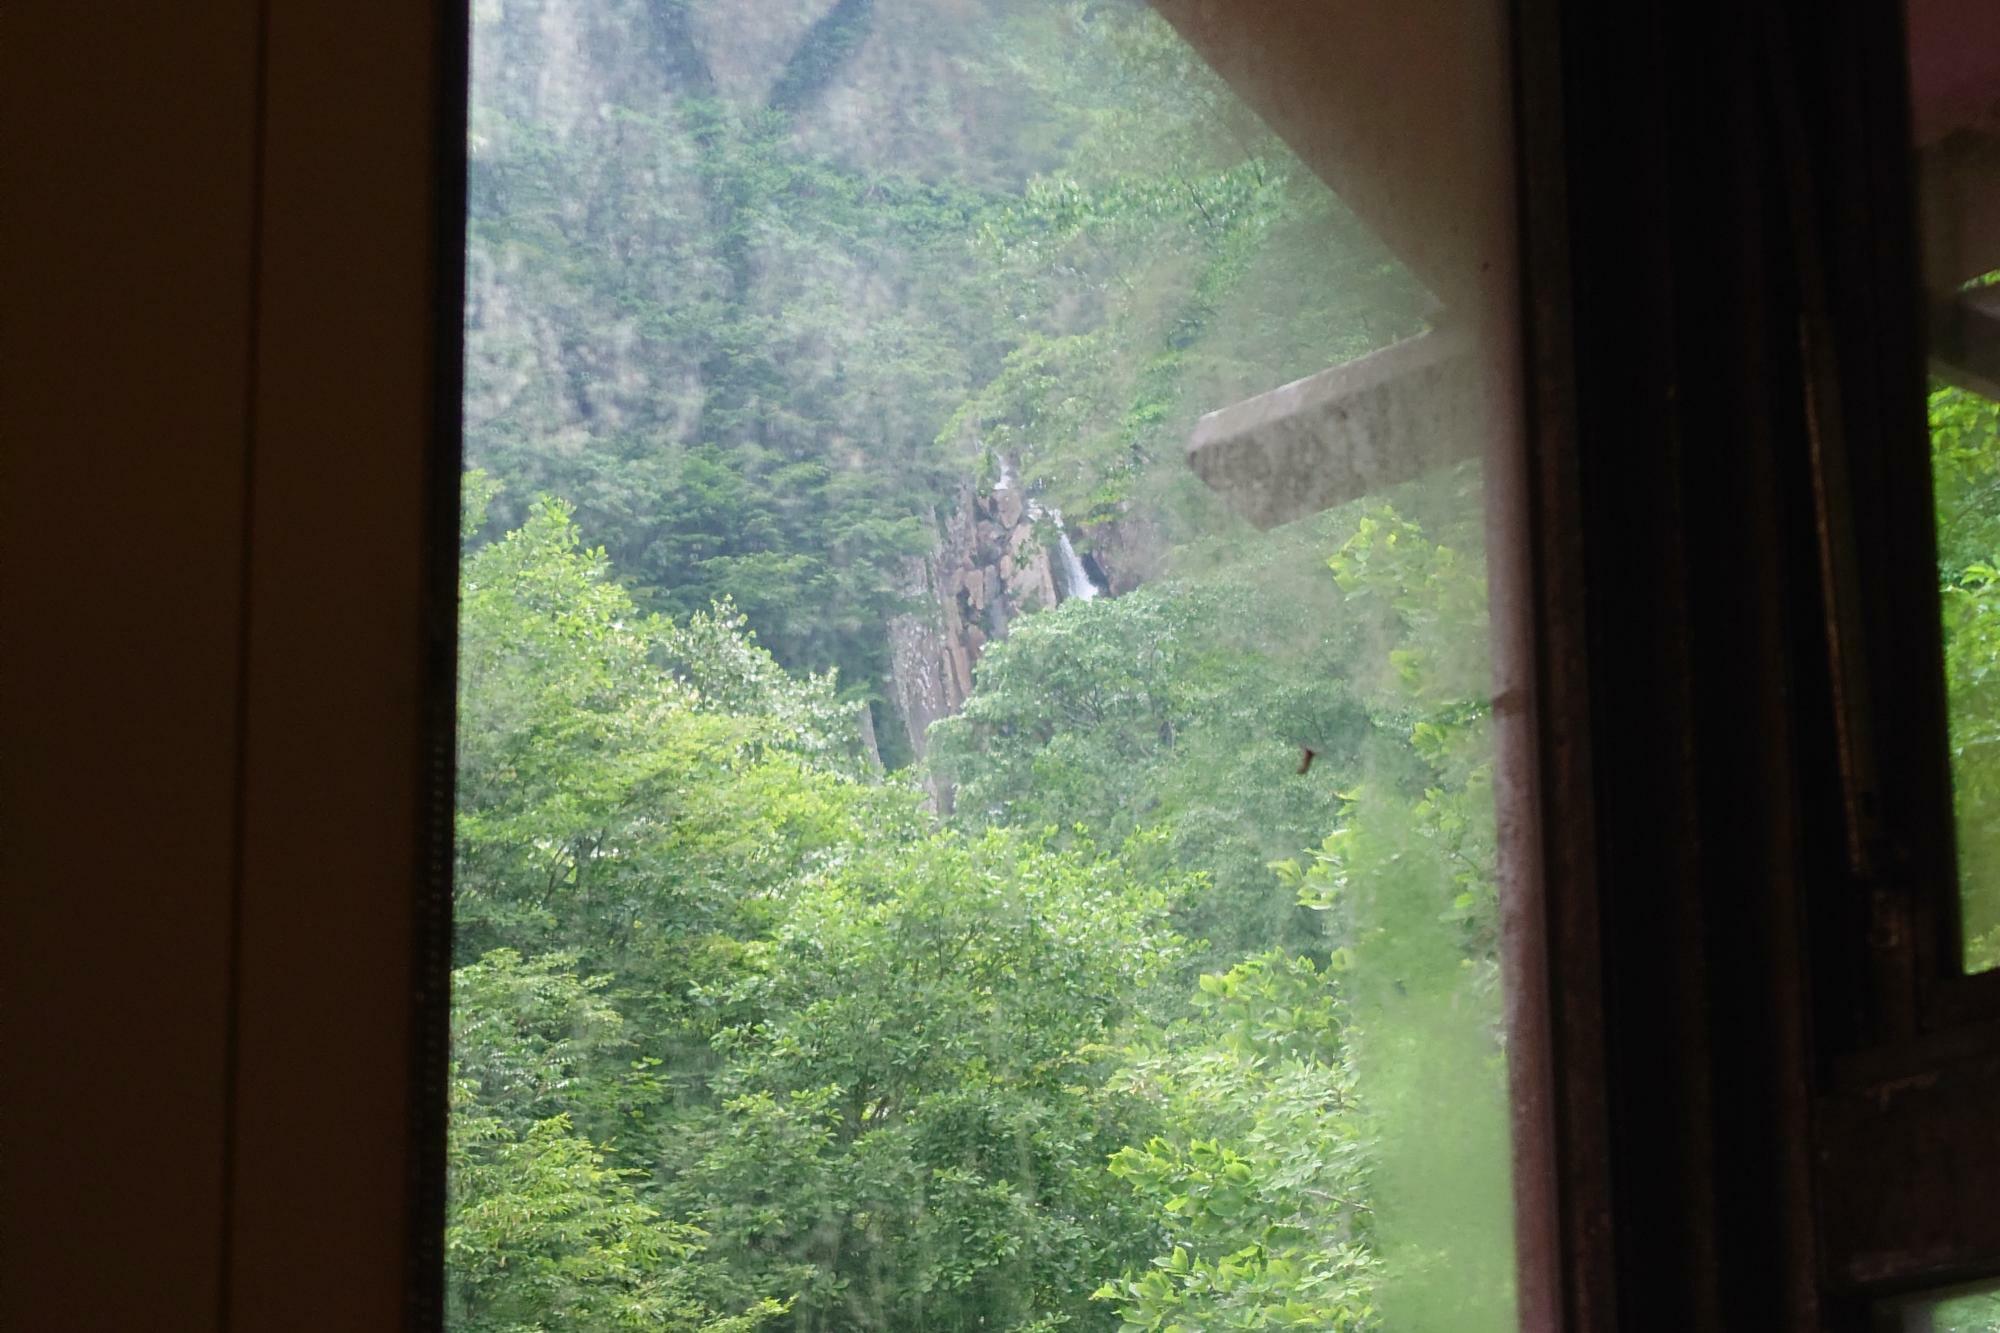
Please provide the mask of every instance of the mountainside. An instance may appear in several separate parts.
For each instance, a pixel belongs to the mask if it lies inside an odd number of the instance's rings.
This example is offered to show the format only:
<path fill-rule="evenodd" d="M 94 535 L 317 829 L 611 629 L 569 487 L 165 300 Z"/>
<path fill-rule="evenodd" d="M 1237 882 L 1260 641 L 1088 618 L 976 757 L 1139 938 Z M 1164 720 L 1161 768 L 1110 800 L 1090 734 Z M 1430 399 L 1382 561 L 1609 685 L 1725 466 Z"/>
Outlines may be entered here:
<path fill-rule="evenodd" d="M 1331 199 L 1134 3 L 1028 5 L 997 0 L 481 0 L 476 16 L 468 261 L 467 457 L 501 482 L 494 528 L 512 527 L 543 492 L 571 501 L 586 538 L 603 544 L 643 605 L 686 615 L 728 596 L 788 667 L 839 670 L 844 690 L 867 701 L 890 763 L 921 753 L 923 726 L 949 708 L 957 665 L 910 665 L 916 628 L 976 656 L 951 582 L 976 553 L 958 548 L 973 502 L 991 507 L 1002 464 L 1019 467 L 1023 492 L 1070 516 L 1069 536 L 1115 592 L 1157 572 L 1169 545 L 1217 518 L 1177 461 L 1194 415 L 1408 333 L 1419 295 Z"/>

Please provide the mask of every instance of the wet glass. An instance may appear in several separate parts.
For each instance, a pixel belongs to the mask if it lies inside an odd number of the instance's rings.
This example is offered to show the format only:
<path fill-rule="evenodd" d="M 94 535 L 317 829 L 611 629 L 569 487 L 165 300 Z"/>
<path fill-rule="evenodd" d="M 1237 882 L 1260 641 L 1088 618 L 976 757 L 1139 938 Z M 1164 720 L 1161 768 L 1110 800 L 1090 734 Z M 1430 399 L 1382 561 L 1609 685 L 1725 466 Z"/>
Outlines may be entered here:
<path fill-rule="evenodd" d="M 1288 25 L 1232 6 L 1111 0 L 476 0 L 469 182 L 465 504 L 449 1277 L 452 1328 L 1048 1330 L 1264 1327 L 1495 1330 L 1514 1326 L 1482 468 L 1518 431 L 1504 4 L 1361 5 Z"/>

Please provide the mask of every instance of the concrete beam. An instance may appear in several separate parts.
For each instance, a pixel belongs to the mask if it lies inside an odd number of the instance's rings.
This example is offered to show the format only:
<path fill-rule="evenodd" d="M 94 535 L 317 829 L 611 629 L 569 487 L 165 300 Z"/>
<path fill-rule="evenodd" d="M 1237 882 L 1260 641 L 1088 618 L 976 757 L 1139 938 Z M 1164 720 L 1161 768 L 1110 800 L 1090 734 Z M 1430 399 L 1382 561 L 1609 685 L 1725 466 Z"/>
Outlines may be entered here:
<path fill-rule="evenodd" d="M 1930 358 L 1932 372 L 1954 386 L 1994 399 L 2000 399 L 2000 285 L 1969 289 L 1933 307 Z"/>
<path fill-rule="evenodd" d="M 1188 464 L 1230 507 L 1261 529 L 1285 524 L 1479 453 L 1481 412 L 1470 339 L 1457 331 L 1434 330 L 1209 414 L 1197 421 L 1188 446 Z"/>

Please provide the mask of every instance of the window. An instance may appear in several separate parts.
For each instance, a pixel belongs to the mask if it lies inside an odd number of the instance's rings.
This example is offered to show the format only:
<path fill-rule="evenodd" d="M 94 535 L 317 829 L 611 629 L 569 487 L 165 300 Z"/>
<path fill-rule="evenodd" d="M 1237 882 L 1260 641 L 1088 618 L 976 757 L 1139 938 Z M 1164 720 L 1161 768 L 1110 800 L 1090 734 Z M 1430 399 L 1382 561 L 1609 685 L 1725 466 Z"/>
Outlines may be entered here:
<path fill-rule="evenodd" d="M 1519 465 L 1506 28 L 1499 5 L 1465 4 L 1418 22 L 1388 4 L 1298 25 L 1137 3 L 532 4 L 474 5 L 469 221 L 448 1325 L 833 1329 L 1508 1328 L 1516 1325 L 1485 474 Z M 1419 76 L 1451 91 L 1421 100 L 1396 93 Z"/>
<path fill-rule="evenodd" d="M 1924 280 L 1932 315 L 1930 419 L 1961 899 L 1960 952 L 1968 972 L 2000 966 L 2000 869 L 1994 835 L 2000 816 L 1992 786 L 1993 717 L 1989 692 L 1998 646 L 1986 635 L 1992 612 L 1996 450 L 2000 450 L 2000 321 L 1991 284 L 2000 260 L 1994 220 L 2000 205 L 2000 140 L 1993 110 L 2000 91 L 2000 48 L 1973 12 L 1955 13 L 1950 5 L 1915 4 L 1911 10 L 1915 126 L 1925 228 Z"/>
<path fill-rule="evenodd" d="M 1495 700 L 1490 736 L 1521 1325 L 1535 1329 L 1657 1326 L 1846 1329 L 1980 1317 L 2000 1267 L 2000 973 L 1966 969 L 1924 348 L 1941 379 L 1974 371 L 1975 261 L 1942 278 L 1925 70 L 1961 71 L 1984 50 L 1982 5 L 1518 3 L 1510 42 L 1479 25 L 1415 32 L 1428 67 L 1391 57 L 1421 16 L 1330 31 L 1323 5 L 1259 0 L 1160 10 L 1437 306 L 1418 313 L 1496 350 L 1519 325 L 1526 429 L 1480 441 L 1482 500 L 1498 537 L 1451 548 L 1484 559 Z M 106 28 L 86 8 L 13 25 L 0 81 L 24 128 L 12 246 L 1 573 L 9 624 L 26 626 L 4 662 L 10 1136 L 0 1322 L 31 1326 L 431 1327 L 443 1314 L 449 972 L 441 891 L 409 910 L 412 883 L 448 885 L 449 809 L 425 844 L 420 801 L 447 790 L 463 209 L 452 196 L 467 137 L 453 68 L 455 6 L 338 6 L 320 1 L 130 18 Z M 763 1299 L 712 1265 L 765 1220 L 695 1235 L 630 1111 L 713 1107 L 759 1034 L 670 1067 L 620 1043 L 707 1006 L 717 1031 L 815 974 L 770 967 L 771 992 L 643 990 L 545 953 L 467 958 L 462 995 L 501 1019 L 461 1036 L 460 1192 L 449 1218 L 460 1272 L 506 1254 L 568 1326 L 705 1321 Z M 465 793 L 476 812 L 537 760 L 536 748 L 587 755 L 614 782 L 546 787 L 551 807 L 585 813 L 605 789 L 659 797 L 657 820 L 702 794 L 615 766 L 638 734 L 742 784 L 820 782 L 819 758 L 744 726 L 736 698 L 774 690 L 808 742 L 822 695 L 711 627 L 704 639 L 625 615 L 648 593 L 568 556 L 523 605 L 579 608 L 497 648 L 489 578 L 467 606 L 488 617 L 475 671 L 577 663 L 564 635 L 606 648 L 543 694 L 479 695 L 490 717 L 573 693 L 541 731 L 463 731 L 489 780 Z M 1176 579 L 1423 491 L 1423 476 L 1334 500 L 1262 533 L 1224 507 L 1254 503 L 1256 465 L 1298 413 L 1392 397 L 1370 369 L 1435 374 L 1451 357 L 1287 365 L 1308 387 L 1241 378 L 1210 427 L 1174 426 L 1216 461 L 1248 442 L 1245 471 L 1174 472 L 1235 545 Z M 586 445 L 621 432 L 618 380 L 558 323 L 527 321 L 591 267 L 554 267 L 563 227 L 616 229 L 643 250 L 664 221 L 544 210 L 518 269 L 473 278 L 475 318 L 541 334 L 479 369 L 490 386 L 559 363 L 564 391 L 590 406 L 543 462 L 571 468 L 580 528 L 609 498 Z M 628 39 L 667 53 L 699 8 L 655 4 L 646 27 L 601 29 L 552 4 L 532 12 L 549 94 L 638 155 L 661 128 L 618 114 L 703 71 L 655 62 L 654 92 L 579 103 L 591 64 Z M 676 884 L 690 902 L 773 912 L 769 940 L 714 931 L 701 958 L 812 960 L 817 934 L 777 949 L 779 894 L 747 900 L 736 887 L 795 843 L 778 835 L 839 825 L 829 801 L 764 802 L 787 826 L 679 849 L 728 864 Z M 1030 1178 L 1008 1159 L 924 1178 L 985 1230 L 935 1229 L 906 1253 L 936 1269 L 948 1299 L 1024 1258 L 945 1241 L 1027 1235 L 1058 1213 L 988 1186 Z M 1053 577 L 1063 536 L 1095 588 L 982 646 L 981 675 L 1040 634 L 1108 608 L 1124 616 L 1159 582 L 1116 587 L 1117 558 L 1088 528 L 1096 499 L 1013 462 L 1051 517 L 1034 539 Z M 1489 237 L 1480 169 L 1436 170 L 1439 153 L 1519 124 L 1525 301 L 1513 310 L 1507 246 L 1485 299 L 1453 290 L 1453 237 Z M 959 1030 L 993 1038 L 953 1067 L 1047 1112 L 1048 1160 L 1074 1144 L 1055 1109 L 1123 1105 L 1109 1140 L 1158 1112 L 1160 1090 L 1053 1064 L 1040 1085 L 1003 1059 L 1021 1024 Z M 842 790 L 905 817 L 913 849 L 885 884 L 923 883 L 952 853 L 924 840 L 1019 835 L 978 828 L 987 810 L 954 778 L 950 815 L 865 772 Z M 1248 1005 L 1186 942 L 1155 961 L 1161 1001 Z M 1113 882 L 1070 830 L 1035 850 L 1038 892 L 1087 893 Z M 738 234 L 749 254 L 823 222 L 837 173 L 784 195 L 786 216 Z M 1194 1220 L 1114 1173 L 1134 1251 Z M 791 145 L 711 179 L 747 200 L 800 178 Z M 474 540 L 489 575 L 531 495 L 502 489 Z M 662 341 L 701 324 L 681 306 L 619 304 L 635 340 Z M 632 838 L 586 847 L 590 893 L 638 879 Z M 636 663 L 662 683 L 621 734 L 610 665 Z M 495 883 L 505 820 L 473 823 L 467 894 Z M 535 930 L 543 903 L 469 905 L 466 930 Z M 888 692 L 832 687 L 837 721 L 898 717 Z M 553 140 L 516 139 L 531 188 L 565 160 Z M 1185 1296 L 1201 1245 L 1147 1275 Z M 1412 1322 L 1406 1288 L 1377 1286 L 1384 1324 Z M 925 179 L 942 219 L 968 198 L 943 176 Z M 1490 1011 L 1468 1003 L 1482 1055 L 1502 1048 Z M 536 1080 L 619 1060 L 615 1083 Z M 696 685 L 673 652 L 734 665 Z M 858 553 L 895 549 L 896 525 L 855 534 Z M 721 450 L 706 495 L 735 515 Z M 1356 1107 L 1381 1103 L 1370 1069 L 1354 1066 Z M 746 1177 L 784 1145 L 745 1139 Z M 896 1009 L 932 1031 L 958 1007 Z M 807 90 L 866 43 L 784 85 Z M 1369 1001 L 1358 947 L 1340 983 Z M 1254 740 L 1277 749 L 1300 738 L 1290 723 Z M 909 769 L 879 726 L 884 770 Z"/>
<path fill-rule="evenodd" d="M 2000 33 L 1983 12 L 1947 3 L 1913 0 L 1907 7 L 1909 85 L 1920 232 L 1921 288 L 1928 333 L 1928 469 L 1903 473 L 1897 489 L 1924 499 L 1928 513 L 1882 502 L 1861 507 L 1862 523 L 1894 511 L 1900 524 L 1932 541 L 1904 543 L 1899 574 L 1907 605 L 1933 610 L 1924 583 L 1936 579 L 1943 653 L 1933 657 L 1928 633 L 1911 624 L 1912 648 L 1899 656 L 1917 668 L 1897 686 L 1911 695 L 1921 743 L 1945 741 L 1951 785 L 1927 789 L 1924 812 L 1901 831 L 1938 849 L 1955 846 L 1956 858 L 1921 853 L 1909 858 L 1904 904 L 1878 915 L 1877 956 L 1900 959 L 1877 984 L 1877 1048 L 1853 1063 L 1870 1074 L 1878 1124 L 1894 1127 L 1876 1143 L 1886 1169 L 1861 1174 L 1885 1225 L 1843 1228 L 1869 1242 L 1858 1264 L 1885 1287 L 1917 1290 L 1885 1301 L 1880 1327 L 1958 1333 L 2000 1327 L 1992 1281 L 2000 1266 L 1989 1201 L 1993 1167 L 1986 1151 L 1992 1081 L 1996 922 L 1988 685 L 1996 649 L 1987 632 L 1996 435 L 1990 280 L 2000 255 L 1992 222 L 2000 184 L 1994 173 L 1994 99 L 2000 92 Z M 1921 775 L 1933 755 L 1905 750 L 1906 761 Z M 1940 676 L 1944 685 L 1935 715 L 1928 697 Z"/>

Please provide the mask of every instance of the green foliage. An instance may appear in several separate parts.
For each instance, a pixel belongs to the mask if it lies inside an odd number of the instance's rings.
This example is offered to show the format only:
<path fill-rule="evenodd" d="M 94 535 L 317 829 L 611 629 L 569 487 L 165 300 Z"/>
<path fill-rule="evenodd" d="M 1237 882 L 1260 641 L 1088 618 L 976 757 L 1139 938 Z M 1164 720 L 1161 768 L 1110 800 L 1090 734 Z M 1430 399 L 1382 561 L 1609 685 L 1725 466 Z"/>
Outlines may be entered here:
<path fill-rule="evenodd" d="M 525 1333 L 529 1330 L 671 1330 L 675 1333 L 748 1333 L 784 1311 L 776 1301 L 737 1302 L 704 1252 L 705 1236 L 696 1227 L 665 1218 L 639 1196 L 638 1173 L 609 1165 L 601 1148 L 575 1130 L 565 1109 L 592 1101 L 588 1076 L 593 1059 L 619 1047 L 622 1019 L 602 997 L 603 979 L 578 979 L 561 956 L 528 963 L 507 949 L 454 972 L 454 1056 L 449 1153 L 451 1197 L 445 1238 L 450 1326 L 479 1333 Z"/>
<path fill-rule="evenodd" d="M 559 493 L 653 608 L 684 617 L 728 597 L 789 668 L 839 669 L 856 686 L 876 691 L 888 666 L 879 627 L 903 605 L 910 561 L 933 540 L 933 507 L 980 454 L 1009 456 L 1078 522 L 1123 513 L 1133 503 L 1202 507 L 1178 462 L 1180 441 L 1199 412 L 1380 346 L 1419 329 L 1422 295 L 1330 195 L 1145 8 L 1122 3 L 975 4 L 894 36 L 954 69 L 953 113 L 980 117 L 940 164 L 935 123 L 885 163 L 823 133 L 805 108 L 860 59 L 856 46 L 896 21 L 872 4 L 842 0 L 805 33 L 763 102 L 729 101 L 705 86 L 625 82 L 586 129 L 547 115 L 528 91 L 475 99 L 471 178 L 467 455 L 506 484 L 499 520 L 519 524 L 529 496 Z M 524 51 L 494 50 L 492 82 L 533 69 Z M 480 44 L 529 43 L 511 17 L 480 28 Z"/>
<path fill-rule="evenodd" d="M 1340 772 L 1371 745 L 1372 723 L 1343 680 L 1353 643 L 1331 611 L 1330 586 L 1302 589 L 1264 569 L 1220 579 L 1162 582 L 1108 602 L 1070 603 L 1025 620 L 981 658 L 977 689 L 960 715 L 934 724 L 930 763 L 958 786 L 957 808 L 966 822 L 1088 830 L 1102 840 L 1136 839 L 1133 852 L 1157 867 L 1180 866 L 1203 872 L 1206 886 L 1181 904 L 1183 929 L 1230 959 L 1280 940 L 1301 948 L 1317 944 L 1319 928 L 1265 868 L 1316 843 L 1339 809 Z M 1328 757 L 1302 777 L 1296 771 L 1305 746 Z"/>
<path fill-rule="evenodd" d="M 1017 457 L 1024 479 L 1040 485 L 1074 518 L 1110 517 L 1133 504 L 1167 513 L 1188 502 L 1189 479 L 1179 460 L 1188 427 L 1203 412 L 1380 347 L 1419 330 L 1423 296 L 1341 206 L 1164 23 L 1142 6 L 1084 1 L 1019 10 L 1006 29 L 1004 65 L 1043 106 L 1059 108 L 1067 136 L 1061 158 L 1034 172 L 1019 195 L 985 217 L 979 240 L 993 303 L 1005 313 L 1009 352 L 1000 372 L 966 400 L 946 437 L 969 430 L 995 451 Z"/>
<path fill-rule="evenodd" d="M 1368 1142 L 1331 978 L 1307 960 L 1276 951 L 1201 978 L 1194 1017 L 1171 1029 L 1153 1046 L 1134 1051 L 1120 1084 L 1160 1102 L 1171 1131 L 1115 1153 L 1108 1168 L 1166 1218 L 1168 1247 L 1146 1267 L 1104 1285 L 1095 1296 L 1116 1305 L 1130 1330 L 1305 1328 L 1337 1331 L 1373 1327 L 1372 1289 L 1379 1269 L 1369 1247 Z"/>
<path fill-rule="evenodd" d="M 1180 885 L 1143 882 L 1123 859 L 997 829 L 976 838 L 926 828 L 908 791 L 857 783 L 829 735 L 831 683 L 778 673 L 728 614 L 680 625 L 639 613 L 559 505 L 544 504 L 523 528 L 475 551 L 464 568 L 466 752 L 459 827 L 461 957 L 455 1005 L 458 1076 L 452 1244 L 455 1324 L 466 1328 L 684 1326 L 783 1308 L 793 1328 L 951 1329 L 1102 1319 L 1088 1293 L 1146 1250 L 1153 1228 L 1103 1166 L 1117 1148 L 1156 1127 L 1146 1106 L 1107 1085 L 1122 1038 L 1157 999 L 1180 947 L 1165 918 Z"/>
<path fill-rule="evenodd" d="M 1933 473 L 1937 504 L 1945 658 L 1967 966 L 1977 969 L 2000 966 L 2000 404 L 1951 387 L 1936 386 L 1930 397 Z"/>
<path fill-rule="evenodd" d="M 939 456 L 933 438 L 970 372 L 960 313 L 965 233 L 983 198 L 943 183 L 861 170 L 799 150 L 785 115 L 696 95 L 635 90 L 592 134 L 561 133 L 505 101 L 476 107 L 470 183 L 467 455 L 507 486 L 496 516 L 509 525 L 527 518 L 519 503 L 544 492 L 565 496 L 592 541 L 601 542 L 652 608 L 684 617 L 731 598 L 790 667 L 840 668 L 855 681 L 875 681 L 887 665 L 878 629 L 901 605 L 906 563 L 929 545 L 931 508 L 953 461 Z M 847 3 L 833 36 L 863 33 L 868 6 Z M 838 65 L 832 39 L 817 47 Z"/>
<path fill-rule="evenodd" d="M 664 1148 L 674 1197 L 702 1221 L 750 1291 L 796 1282 L 801 1326 L 856 1329 L 1022 1327 L 1041 1317 L 1076 1317 L 1097 1276 L 1130 1255 L 1144 1228 L 1116 1198 L 1101 1163 L 1129 1134 L 1127 1100 L 1103 1089 L 1117 1036 L 1174 953 L 1175 939 L 1162 925 L 1164 894 L 1134 889 L 1119 863 L 997 832 L 972 841 L 942 834 L 906 848 L 900 857 L 860 859 L 801 888 L 776 936 L 757 950 L 728 1001 L 744 1018 L 715 1037 L 727 1063 L 711 1082 L 722 1102 Z"/>
<path fill-rule="evenodd" d="M 858 766 L 850 721 L 829 677 L 789 678 L 742 632 L 740 618 L 725 607 L 680 624 L 637 611 L 629 594 L 611 579 L 603 551 L 584 549 L 566 506 L 546 501 L 521 529 L 470 554 L 463 568 L 457 908 L 462 947 L 474 955 L 505 943 L 529 949 L 575 948 L 608 963 L 610 950 L 634 948 L 733 920 L 760 891 L 832 845 L 851 806 L 886 804 L 845 777 Z"/>
<path fill-rule="evenodd" d="M 817 21 L 772 88 L 766 102 L 775 110 L 795 111 L 809 103 L 824 90 L 866 36 L 874 0 L 839 0 Z"/>
<path fill-rule="evenodd" d="M 1201 978 L 1194 1015 L 1136 1054 L 1125 1079 L 1163 1099 L 1177 1133 L 1121 1152 L 1111 1166 L 1171 1218 L 1172 1247 L 1101 1291 L 1133 1329 L 1310 1327 L 1462 1330 L 1509 1327 L 1512 1315 L 1503 1064 L 1499 1050 L 1490 767 L 1483 727 L 1481 638 L 1485 593 L 1477 564 L 1384 504 L 1358 514 L 1328 563 L 1343 594 L 1338 612 L 1367 646 L 1347 663 L 1378 742 L 1346 757 L 1335 830 L 1309 855 L 1276 863 L 1277 882 L 1326 921 L 1332 947 L 1323 966 L 1280 951 Z M 1400 732 L 1400 755 L 1384 743 Z"/>
<path fill-rule="evenodd" d="M 1496 1326 L 1507 1309 L 1500 1059 L 1495 1045 L 1491 836 L 1477 676 L 1450 620 L 1480 615 L 1478 567 L 1388 507 L 1338 517 L 1278 548 L 1276 567 L 1320 568 L 1317 601 L 1247 595 L 1287 580 L 1221 573 L 1030 618 L 991 652 L 966 717 L 937 730 L 972 796 L 989 803 L 974 832 L 929 827 L 909 789 L 860 781 L 832 681 L 781 672 L 727 609 L 679 623 L 640 612 L 558 503 L 466 559 L 458 1062 L 452 1262 L 457 1327 L 729 1327 L 765 1317 L 802 1329 Z M 1297 794 L 1297 839 L 1316 821 L 1334 833 L 1258 872 L 1260 897 L 1324 928 L 1186 984 L 1188 963 L 1174 921 L 1228 922 L 1215 886 L 1257 848 L 1216 836 Z M 1327 759 L 1315 779 L 1291 766 L 1303 732 Z"/>
<path fill-rule="evenodd" d="M 1252 558 L 1234 555 L 1213 571 L 1158 583 L 1109 602 L 1071 603 L 1024 621 L 981 658 L 977 689 L 960 714 L 932 726 L 930 763 L 957 786 L 961 820 L 1087 831 L 1108 842 L 1151 833 L 1144 845 L 1158 863 L 1202 871 L 1207 887 L 1180 905 L 1183 931 L 1214 946 L 1202 961 L 1235 959 L 1278 942 L 1295 949 L 1324 949 L 1327 932 L 1266 869 L 1316 848 L 1346 808 L 1342 794 L 1368 779 L 1422 805 L 1459 867 L 1454 899 L 1469 931 L 1490 948 L 1494 923 L 1490 842 L 1482 841 L 1490 778 L 1485 769 L 1485 586 L 1475 562 L 1386 505 L 1333 515 L 1269 542 Z M 1476 536 L 1476 511 L 1460 477 L 1447 476 L 1406 497 L 1451 532 Z M 1314 755 L 1307 773 L 1297 771 L 1306 750 Z"/>
<path fill-rule="evenodd" d="M 453 972 L 453 1052 L 465 1109 L 473 1105 L 516 1131 L 554 1119 L 576 1109 L 582 1080 L 604 1057 L 625 1047 L 622 1015 L 603 997 L 607 977 L 578 978 L 573 956 L 552 953 L 529 963 L 512 949 L 499 949 Z"/>
<path fill-rule="evenodd" d="M 1228 519 L 1179 462 L 1196 415 L 1420 330 L 1426 297 L 1151 11 L 1123 0 L 894 6 L 840 0 L 778 50 L 731 49 L 693 4 L 608 0 L 585 10 L 479 9 L 470 186 L 466 517 L 463 542 L 450 1322 L 455 1329 L 882 1330 L 1484 1329 L 1504 1319 L 1506 1259 L 1482 581 L 1467 471 L 1265 536 Z M 1169 572 L 1137 591 L 1018 618 L 981 658 L 972 699 L 930 733 L 930 773 L 957 785 L 957 816 L 940 828 L 908 772 L 879 773 L 861 746 L 858 707 L 885 709 L 888 635 L 958 486 L 1006 466 L 1076 523 L 1137 522 L 1158 538 Z M 1992 549 L 1976 532 L 1951 578 L 1983 598 Z M 1961 431 L 1968 488 L 1986 480 L 1977 421 Z"/>
<path fill-rule="evenodd" d="M 2000 1328 L 2000 1293 L 1987 1293 L 1959 1296 L 1942 1301 L 1928 1311 L 1928 1328 L 1934 1333 L 1996 1333 Z"/>
<path fill-rule="evenodd" d="M 749 1333 L 785 1311 L 781 1304 L 766 1300 L 726 1316 L 709 1303 L 717 1275 L 704 1270 L 701 1231 L 666 1220 L 639 1199 L 631 1172 L 608 1167 L 598 1149 L 572 1131 L 567 1117 L 558 1115 L 516 1131 L 496 1116 L 481 1114 L 462 1086 L 454 1094 L 450 1159 L 453 1191 L 445 1240 L 449 1280 L 448 1317 L 453 1328 L 476 1333 L 667 1331 L 671 1333 Z"/>
<path fill-rule="evenodd" d="M 1387 505 L 1372 509 L 1329 563 L 1353 607 L 1371 620 L 1379 658 L 1367 680 L 1377 716 L 1401 719 L 1418 766 L 1398 783 L 1377 776 L 1355 788 L 1342 822 L 1303 868 L 1283 868 L 1303 902 L 1336 918 L 1345 944 L 1336 959 L 1347 1004 L 1350 1060 L 1367 1097 L 1374 1190 L 1373 1242 L 1383 1272 L 1375 1294 L 1386 1326 L 1414 1330 L 1503 1330 L 1514 1326 L 1505 1068 L 1499 1044 L 1498 939 L 1490 743 L 1486 730 L 1485 587 L 1480 563 Z"/>

